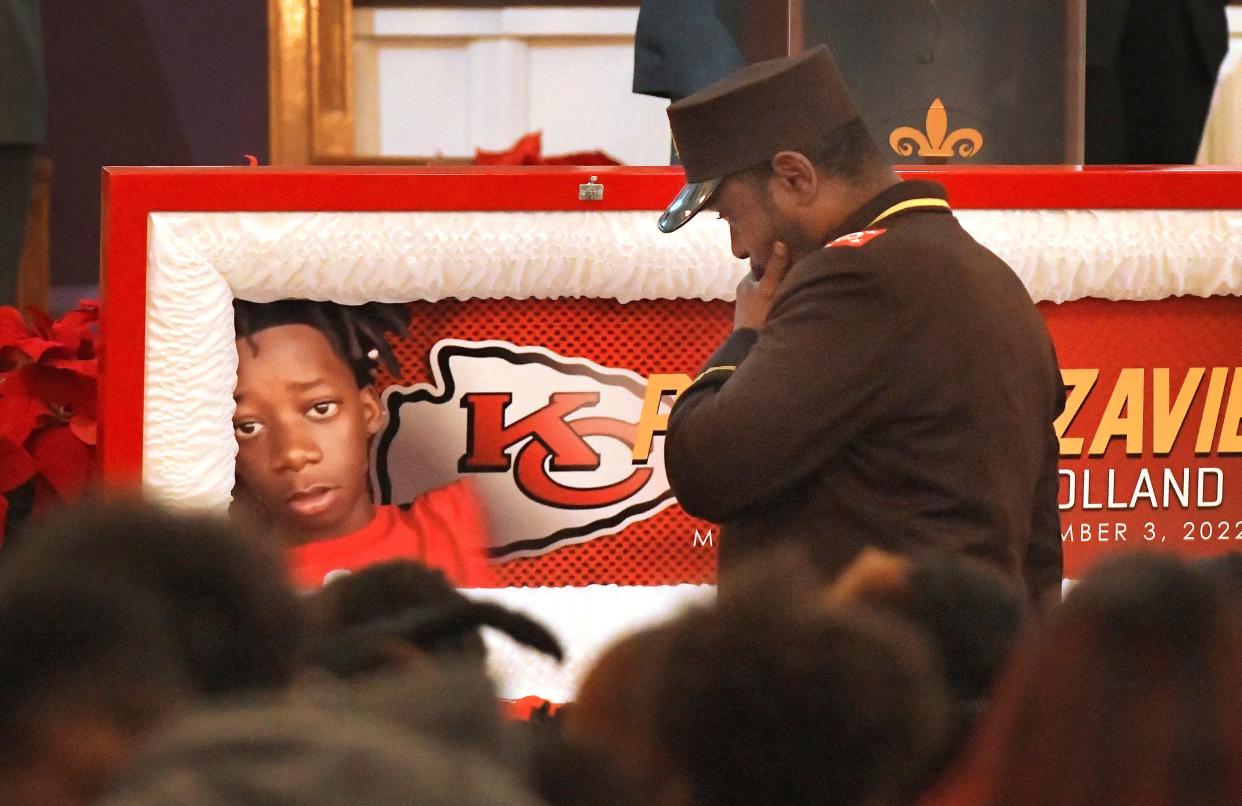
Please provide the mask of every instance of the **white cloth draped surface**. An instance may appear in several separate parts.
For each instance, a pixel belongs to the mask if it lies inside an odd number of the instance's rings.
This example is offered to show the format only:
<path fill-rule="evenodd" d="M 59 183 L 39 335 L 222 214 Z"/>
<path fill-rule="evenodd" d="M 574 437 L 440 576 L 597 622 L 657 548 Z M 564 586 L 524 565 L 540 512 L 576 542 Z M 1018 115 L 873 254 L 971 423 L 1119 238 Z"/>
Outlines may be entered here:
<path fill-rule="evenodd" d="M 502 298 L 729 299 L 747 266 L 732 257 L 724 223 L 701 215 L 674 236 L 660 234 L 652 212 L 517 212 L 319 213 L 156 213 L 149 218 L 144 433 L 144 486 L 151 498 L 178 506 L 222 511 L 230 501 L 236 450 L 231 424 L 236 365 L 231 303 L 234 297 L 258 301 L 298 297 L 346 302 Z M 1063 302 L 1085 297 L 1115 300 L 1156 300 L 1178 295 L 1242 295 L 1242 210 L 964 210 L 957 216 L 975 237 L 1009 262 L 1037 301 Z M 540 695 L 559 702 L 571 697 L 582 672 L 611 639 L 710 594 L 710 587 L 685 585 L 653 588 L 510 589 L 477 593 L 530 612 L 552 626 L 569 648 L 569 661 L 559 668 L 493 635 L 489 639 L 504 696 Z"/>

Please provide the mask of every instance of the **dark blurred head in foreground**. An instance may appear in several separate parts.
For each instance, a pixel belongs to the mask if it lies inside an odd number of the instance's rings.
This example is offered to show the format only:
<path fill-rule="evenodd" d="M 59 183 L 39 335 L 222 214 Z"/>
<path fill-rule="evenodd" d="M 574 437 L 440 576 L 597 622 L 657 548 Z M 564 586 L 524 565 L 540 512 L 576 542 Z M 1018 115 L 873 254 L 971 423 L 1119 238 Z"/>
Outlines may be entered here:
<path fill-rule="evenodd" d="M 292 680 L 302 639 L 302 609 L 290 586 L 276 549 L 237 531 L 222 519 L 199 515 L 180 515 L 138 502 L 100 499 L 62 511 L 37 524 L 0 558 L 4 570 L 31 579 L 55 579 L 67 574 L 88 575 L 111 584 L 129 586 L 141 592 L 171 629 L 176 649 L 195 694 L 209 698 L 283 686 Z"/>
<path fill-rule="evenodd" d="M 991 706 L 960 768 L 942 783 L 931 803 L 1050 804 L 1106 806 L 1110 804 L 1217 804 L 1237 801 L 1242 784 L 1242 624 L 1236 597 L 1217 580 L 1169 555 L 1134 553 L 1100 565 L 1073 589 L 1036 639 L 1023 646 L 997 687 Z"/>
<path fill-rule="evenodd" d="M 590 712 L 569 714 L 572 735 L 596 738 L 619 754 L 641 756 L 632 773 L 641 776 L 647 802 L 689 805 L 899 804 L 908 802 L 941 748 L 949 721 L 949 704 L 943 681 L 922 636 L 898 620 L 862 609 L 827 609 L 815 576 L 795 553 L 776 552 L 737 571 L 728 590 L 712 608 L 696 610 L 614 647 L 585 679 L 581 704 Z M 617 688 L 619 708 L 609 707 L 608 688 Z M 608 723 L 617 725 L 622 738 L 607 740 Z"/>
<path fill-rule="evenodd" d="M 449 662 L 482 669 L 486 655 L 480 628 L 487 626 L 499 630 L 517 642 L 560 660 L 563 654 L 560 645 L 546 628 L 524 615 L 490 602 L 474 601 L 456 590 L 440 572 L 412 561 L 397 560 L 374 565 L 352 574 L 337 577 L 308 599 L 313 634 L 311 662 L 339 676 L 348 678 L 392 667 Z"/>
<path fill-rule="evenodd" d="M 112 775 L 125 764 L 148 733 L 188 702 L 188 682 L 169 626 L 153 598 L 121 581 L 85 575 L 82 570 L 57 576 L 21 573 L 7 567 L 0 575 L 0 803 L 28 806 L 71 806 L 92 802 L 102 792 Z"/>

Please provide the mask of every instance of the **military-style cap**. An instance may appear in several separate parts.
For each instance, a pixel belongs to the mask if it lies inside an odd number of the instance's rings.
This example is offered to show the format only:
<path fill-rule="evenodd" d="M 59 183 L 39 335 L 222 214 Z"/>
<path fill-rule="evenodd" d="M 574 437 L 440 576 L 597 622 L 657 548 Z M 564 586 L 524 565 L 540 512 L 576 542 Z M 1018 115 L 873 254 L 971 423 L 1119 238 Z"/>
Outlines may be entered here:
<path fill-rule="evenodd" d="M 658 223 L 663 232 L 672 232 L 684 224 L 705 204 L 725 176 L 770 160 L 778 151 L 804 148 L 860 117 L 851 93 L 826 47 L 819 46 L 796 56 L 766 61 L 747 66 L 716 83 L 667 107 L 674 142 L 686 173 L 687 183 L 666 209 Z"/>

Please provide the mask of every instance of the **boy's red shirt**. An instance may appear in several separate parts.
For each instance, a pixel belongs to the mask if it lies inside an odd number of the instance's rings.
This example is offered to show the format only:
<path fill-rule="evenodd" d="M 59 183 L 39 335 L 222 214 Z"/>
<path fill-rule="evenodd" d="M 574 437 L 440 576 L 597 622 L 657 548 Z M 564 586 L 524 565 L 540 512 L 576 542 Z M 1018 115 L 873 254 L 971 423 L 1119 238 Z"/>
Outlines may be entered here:
<path fill-rule="evenodd" d="M 447 579 L 457 587 L 494 587 L 497 581 L 485 555 L 488 534 L 482 505 L 470 484 L 463 480 L 423 494 L 407 506 L 383 505 L 376 507 L 376 515 L 366 527 L 350 534 L 300 545 L 288 550 L 287 561 L 295 587 L 311 591 L 322 586 L 328 574 L 340 570 L 353 571 L 384 561 L 400 559 L 415 560 L 443 572 Z"/>

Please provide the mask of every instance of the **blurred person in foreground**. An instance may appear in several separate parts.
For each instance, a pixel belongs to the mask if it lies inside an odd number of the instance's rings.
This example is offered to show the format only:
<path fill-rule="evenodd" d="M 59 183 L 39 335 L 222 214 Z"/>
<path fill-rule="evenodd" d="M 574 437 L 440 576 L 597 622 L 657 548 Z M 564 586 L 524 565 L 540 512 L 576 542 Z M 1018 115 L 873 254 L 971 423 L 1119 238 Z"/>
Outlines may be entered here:
<path fill-rule="evenodd" d="M 606 649 L 599 657 L 583 679 L 573 703 L 566 707 L 563 720 L 566 737 L 572 744 L 605 760 L 642 803 L 655 803 L 668 772 L 663 766 L 666 758 L 659 750 L 655 737 L 654 688 L 661 670 L 660 661 L 672 627 L 665 625 L 639 631 L 623 638 Z"/>
<path fill-rule="evenodd" d="M 613 771 L 608 758 L 592 749 L 565 740 L 557 718 L 539 714 L 527 721 L 506 718 L 492 681 L 480 667 L 449 657 L 439 657 L 432 662 L 414 665 L 402 664 L 342 680 L 318 680 L 315 686 L 300 686 L 294 696 L 341 712 L 361 717 L 378 725 L 388 725 L 433 741 L 446 748 L 478 757 L 502 768 L 551 806 L 629 806 L 636 803 L 625 781 Z"/>
<path fill-rule="evenodd" d="M 878 149 L 826 47 L 750 66 L 669 106 L 668 114 L 688 182 L 659 219 L 660 229 L 671 232 L 705 209 L 728 223 L 733 254 L 751 265 L 737 288 L 734 329 L 671 410 L 664 452 L 671 489 L 686 512 L 723 525 L 719 559 L 722 588 L 742 557 L 781 541 L 803 546 L 824 577 L 838 575 L 867 545 L 906 555 L 937 547 L 990 563 L 1011 579 L 1024 580 L 1032 598 L 1059 593 L 1062 569 L 1055 420 L 1063 408 L 1064 388 L 1050 336 L 1023 283 L 1006 263 L 972 238 L 954 217 L 944 187 L 929 181 L 900 181 Z"/>
<path fill-rule="evenodd" d="M 118 771 L 125 767 L 148 735 L 190 703 L 190 686 L 171 630 L 152 597 L 120 580 L 93 576 L 77 566 L 0 568 L 0 803 L 16 806 L 81 806 L 95 801 Z"/>
<path fill-rule="evenodd" d="M 513 775 L 480 754 L 410 732 L 393 723 L 337 708 L 325 708 L 306 701 L 293 699 L 231 704 L 194 713 L 154 738 L 101 802 L 107 806 L 302 806 L 349 804 L 391 805 L 420 803 L 442 806 L 537 806 L 541 803 Z"/>
<path fill-rule="evenodd" d="M 416 670 L 430 666 L 454 664 L 483 671 L 487 657 L 481 630 L 484 625 L 498 630 L 515 641 L 559 661 L 564 657 L 559 642 L 544 626 L 524 615 L 490 602 L 473 600 L 460 593 L 440 571 L 409 560 L 391 560 L 334 579 L 306 600 L 312 628 L 312 662 L 345 679 L 389 668 L 407 667 Z"/>
<path fill-rule="evenodd" d="M 14 574 L 51 579 L 70 570 L 138 590 L 170 628 L 192 693 L 198 698 L 215 699 L 261 690 L 281 690 L 294 679 L 304 638 L 302 609 L 290 585 L 276 548 L 240 532 L 223 519 L 201 515 L 177 514 L 143 502 L 99 497 L 52 514 L 25 530 L 0 556 L 0 568 Z"/>
<path fill-rule="evenodd" d="M 1222 596 L 1235 601 L 1242 599 L 1242 551 L 1233 551 L 1224 554 L 1198 560 L 1192 566 L 1195 570 L 1217 585 L 1219 591 Z"/>
<path fill-rule="evenodd" d="M 1024 622 L 1026 603 L 1022 591 L 987 565 L 938 551 L 910 559 L 868 548 L 826 591 L 829 608 L 863 606 L 895 617 L 919 629 L 928 642 L 950 691 L 952 703 L 952 727 L 942 755 L 928 773 L 930 779 L 936 777 L 964 746 L 986 706 L 993 687 L 1019 638 Z"/>
<path fill-rule="evenodd" d="M 631 638 L 628 651 L 646 667 L 635 693 L 620 696 L 636 708 L 616 718 L 627 737 L 612 746 L 615 753 L 638 747 L 636 769 L 647 767 L 646 802 L 687 806 L 872 804 L 878 806 L 909 803 L 941 748 L 948 722 L 948 703 L 943 683 L 920 636 L 900 622 L 863 610 L 829 612 L 816 602 L 813 588 L 776 583 L 772 573 L 742 571 L 728 597 L 709 609 L 692 611 L 662 627 L 649 643 Z M 610 718 L 587 682 L 579 706 L 596 707 L 597 715 L 570 713 L 581 727 L 577 734 L 601 734 L 589 726 L 604 724 Z M 614 650 L 612 661 L 624 669 L 628 662 Z"/>
<path fill-rule="evenodd" d="M 1171 556 L 1135 552 L 1097 566 L 1052 614 L 1037 641 L 1024 645 L 998 685 L 987 714 L 961 762 L 923 802 L 930 805 L 971 804 L 1062 806 L 1160 806 L 1239 803 L 1242 791 L 1242 611 L 1215 581 Z"/>
<path fill-rule="evenodd" d="M 370 566 L 353 574 L 336 577 L 306 600 L 313 629 L 308 662 L 348 683 L 344 696 L 356 709 L 448 744 L 481 752 L 510 769 L 551 805 L 589 804 L 596 806 L 633 803 L 628 789 L 597 753 L 564 740 L 557 719 L 540 715 L 527 722 L 503 721 L 499 700 L 486 669 L 486 649 L 480 629 L 489 626 L 519 644 L 561 661 L 561 645 L 545 627 L 526 616 L 490 602 L 472 600 L 453 588 L 442 572 L 411 561 L 395 560 Z"/>

